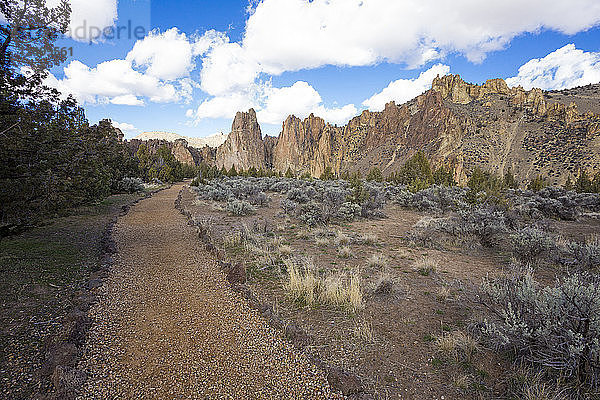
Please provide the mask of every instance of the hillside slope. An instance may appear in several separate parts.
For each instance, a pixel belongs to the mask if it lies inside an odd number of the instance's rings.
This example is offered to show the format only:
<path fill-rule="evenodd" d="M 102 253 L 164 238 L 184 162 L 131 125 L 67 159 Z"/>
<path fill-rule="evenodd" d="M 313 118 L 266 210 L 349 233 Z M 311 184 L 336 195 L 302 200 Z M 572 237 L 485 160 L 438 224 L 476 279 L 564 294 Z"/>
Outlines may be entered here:
<path fill-rule="evenodd" d="M 548 177 L 552 183 L 562 184 L 581 167 L 598 171 L 600 163 L 600 84 L 558 92 L 544 92 L 538 89 L 526 91 L 519 87 L 510 89 L 502 79 L 489 80 L 483 86 L 466 83 L 457 74 L 435 78 L 430 90 L 402 105 L 388 103 L 382 112 L 365 111 L 341 127 L 334 126 L 313 115 L 301 120 L 293 116 L 286 118 L 279 138 L 262 138 L 254 111 L 237 114 L 228 142 L 218 148 L 214 159 L 205 159 L 206 162 L 228 167 L 236 161 L 236 168 L 272 168 L 284 172 L 289 168 L 298 173 L 309 172 L 316 177 L 329 165 L 335 172 L 360 170 L 363 174 L 373 167 L 379 167 L 386 175 L 396 170 L 414 153 L 422 149 L 436 165 L 454 165 L 456 179 L 463 184 L 475 166 L 502 174 L 510 168 L 521 181 L 529 180 L 540 174 Z"/>
<path fill-rule="evenodd" d="M 138 135 L 133 139 L 144 141 L 153 140 L 159 140 L 173 142 L 183 139 L 187 142 L 190 147 L 201 148 L 207 146 L 215 148 L 224 143 L 227 138 L 227 135 L 223 133 L 218 133 L 210 136 L 198 138 L 199 137 L 189 137 L 180 135 L 175 133 L 154 131 L 156 132 L 145 132 Z"/>

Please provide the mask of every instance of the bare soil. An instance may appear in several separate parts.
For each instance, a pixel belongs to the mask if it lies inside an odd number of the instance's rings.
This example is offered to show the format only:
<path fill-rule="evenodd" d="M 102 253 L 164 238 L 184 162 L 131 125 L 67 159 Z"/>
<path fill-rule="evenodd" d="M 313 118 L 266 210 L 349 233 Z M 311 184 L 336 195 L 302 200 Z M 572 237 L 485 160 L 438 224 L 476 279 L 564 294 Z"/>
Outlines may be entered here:
<path fill-rule="evenodd" d="M 238 295 L 231 290 L 215 259 L 200 243 L 195 230 L 173 205 L 182 185 L 177 185 L 140 203 L 116 224 L 113 236 L 118 248 L 110 275 L 101 290 L 100 301 L 91 311 L 93 322 L 82 366 L 89 376 L 82 399 L 169 398 L 204 399 L 278 399 L 287 398 L 316 399 L 339 398 L 330 392 L 325 376 L 275 330 Z"/>
<path fill-rule="evenodd" d="M 84 284 L 95 275 L 100 263 L 102 237 L 107 227 L 118 215 L 122 207 L 138 199 L 140 195 L 114 195 L 97 204 L 77 208 L 65 216 L 46 221 L 44 225 L 0 241 L 0 296 L 2 308 L 0 315 L 0 398 L 17 399 L 39 398 L 53 393 L 54 389 L 51 377 L 53 373 L 49 352 L 62 330 L 67 316 L 76 306 L 84 290 Z M 77 357 L 76 349 L 68 357 Z"/>
<path fill-rule="evenodd" d="M 211 201 L 197 201 L 192 193 L 184 189 L 182 202 L 184 209 L 192 212 L 192 217 L 208 226 L 215 242 L 233 263 L 243 263 L 249 272 L 249 284 L 256 296 L 273 305 L 279 316 L 300 326 L 313 340 L 310 350 L 328 364 L 338 366 L 359 376 L 370 393 L 376 398 L 433 399 L 456 399 L 492 397 L 501 390 L 498 377 L 507 366 L 490 352 L 481 349 L 469 365 L 458 365 L 440 355 L 434 342 L 435 338 L 456 330 L 468 331 L 469 325 L 481 321 L 482 307 L 476 300 L 477 289 L 485 276 L 501 273 L 507 262 L 507 255 L 479 248 L 468 250 L 458 248 L 444 251 L 411 247 L 405 239 L 407 232 L 425 215 L 390 204 L 384 210 L 387 218 L 360 221 L 327 227 L 333 232 L 338 231 L 353 239 L 349 245 L 353 254 L 348 260 L 340 257 L 332 236 L 327 245 L 317 245 L 315 235 L 307 230 L 300 222 L 283 215 L 280 207 L 281 195 L 269 192 L 270 204 L 249 216 L 232 216 L 223 211 L 223 203 Z M 223 239 L 244 227 L 273 230 L 273 235 L 292 248 L 292 254 L 312 257 L 321 274 L 326 275 L 334 272 L 359 270 L 365 295 L 365 308 L 356 315 L 342 309 L 322 306 L 312 308 L 299 305 L 290 299 L 285 287 L 286 272 L 261 268 L 261 260 L 240 249 L 232 249 L 223 244 Z M 392 293 L 377 294 L 376 289 L 383 278 L 393 281 Z M 417 268 L 417 263 L 425 258 L 438 266 L 427 275 Z M 374 254 L 383 255 L 388 261 L 386 266 L 369 266 L 367 260 Z M 373 340 L 358 337 L 356 326 L 371 326 Z M 365 234 L 375 234 L 377 239 L 373 245 L 361 244 L 357 239 Z"/>

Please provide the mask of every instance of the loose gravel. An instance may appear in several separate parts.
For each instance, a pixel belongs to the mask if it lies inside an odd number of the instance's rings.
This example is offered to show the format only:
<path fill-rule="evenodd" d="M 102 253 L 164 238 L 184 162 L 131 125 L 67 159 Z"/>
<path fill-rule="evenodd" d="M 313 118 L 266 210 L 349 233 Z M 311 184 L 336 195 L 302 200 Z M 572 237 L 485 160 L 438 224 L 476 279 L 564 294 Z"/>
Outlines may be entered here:
<path fill-rule="evenodd" d="M 91 311 L 93 323 L 81 366 L 90 376 L 80 399 L 317 399 L 340 398 L 332 394 L 323 373 L 288 343 L 236 294 L 230 290 L 213 257 L 202 248 L 194 231 L 174 207 L 174 201 L 182 185 L 176 185 L 140 203 L 118 222 L 113 232 L 119 250 L 111 273 L 100 291 L 100 301 Z"/>

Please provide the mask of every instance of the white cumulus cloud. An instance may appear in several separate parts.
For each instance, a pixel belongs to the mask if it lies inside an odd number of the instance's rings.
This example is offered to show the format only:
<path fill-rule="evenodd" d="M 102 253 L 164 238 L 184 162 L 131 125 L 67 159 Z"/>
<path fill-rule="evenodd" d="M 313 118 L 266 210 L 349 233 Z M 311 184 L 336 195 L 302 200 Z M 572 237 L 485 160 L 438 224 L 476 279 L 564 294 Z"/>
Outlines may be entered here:
<path fill-rule="evenodd" d="M 240 110 L 256 108 L 261 123 L 278 124 L 291 113 L 301 117 L 314 113 L 333 123 L 343 124 L 358 112 L 354 104 L 326 107 L 318 91 L 307 82 L 299 81 L 288 87 L 273 87 L 268 77 L 290 71 L 318 68 L 326 65 L 343 66 L 369 66 L 388 61 L 415 69 L 451 54 L 463 55 L 472 62 L 480 62 L 491 52 L 505 48 L 516 36 L 550 30 L 566 34 L 574 34 L 600 25 L 600 0 L 505 0 L 497 3 L 477 0 L 257 0 L 251 0 L 243 39 L 233 43 L 225 33 L 211 30 L 200 36 L 189 36 L 175 28 L 162 33 L 155 31 L 136 43 L 125 59 L 108 61 L 91 67 L 74 60 L 64 70 L 64 78 L 49 77 L 50 84 L 86 103 L 106 103 L 141 106 L 147 102 L 190 102 L 196 87 L 209 96 L 185 115 L 196 121 L 206 118 L 231 118 Z M 547 88 L 560 88 L 598 81 L 598 53 L 585 53 L 569 45 L 539 60 L 532 60 L 520 68 L 518 76 L 509 79 L 509 84 Z M 438 63 L 414 79 L 398 79 L 362 103 L 373 110 L 381 110 L 388 101 L 404 102 L 427 90 L 435 76 L 448 74 L 450 68 Z M 116 0 L 70 0 L 73 6 L 73 27 L 87 21 L 88 26 L 113 26 L 117 16 Z"/>
<path fill-rule="evenodd" d="M 122 123 L 115 121 L 111 121 L 111 123 L 114 127 L 119 129 L 127 136 L 135 134 L 139 132 L 141 131 L 132 124 L 128 123 Z"/>
<path fill-rule="evenodd" d="M 412 79 L 400 79 L 392 82 L 380 92 L 363 102 L 363 105 L 367 107 L 372 111 L 382 111 L 388 102 L 395 101 L 397 105 L 404 103 L 414 98 L 431 88 L 432 81 L 438 76 L 446 76 L 450 71 L 450 67 L 446 65 L 438 64 L 433 66 L 428 70 L 421 73 L 418 78 Z"/>
<path fill-rule="evenodd" d="M 466 55 L 471 61 L 481 61 L 488 52 L 501 49 L 515 37 L 526 32 L 535 33 L 543 29 L 572 34 L 588 29 L 600 23 L 600 3 L 595 0 L 506 0 L 499 2 L 489 2 L 478 0 L 428 0 L 398 0 L 262 0 L 254 8 L 248 19 L 242 45 L 251 59 L 261 65 L 261 71 L 273 74 L 327 65 L 362 66 L 387 61 L 419 65 L 438 58 L 449 52 L 457 52 Z"/>
<path fill-rule="evenodd" d="M 349 105 L 339 108 L 328 108 L 324 106 L 320 94 L 310 85 L 306 82 L 302 81 L 298 81 L 289 87 L 275 88 L 270 87 L 266 89 L 264 103 L 257 115 L 260 122 L 271 124 L 281 124 L 289 115 L 293 114 L 300 118 L 304 118 L 313 113 L 332 123 L 341 124 L 346 123 L 349 119 L 357 114 L 357 108 L 353 105 Z"/>
<path fill-rule="evenodd" d="M 185 77 L 196 67 L 193 61 L 193 45 L 188 39 L 185 33 L 180 33 L 177 28 L 172 28 L 162 33 L 155 31 L 151 32 L 142 40 L 137 41 L 132 49 L 125 58 L 136 66 L 143 68 L 147 74 L 163 80 L 169 81 Z"/>
<path fill-rule="evenodd" d="M 508 86 L 521 86 L 527 90 L 534 88 L 540 88 L 546 90 L 560 90 L 600 82 L 600 52 L 587 52 L 577 49 L 573 43 L 562 47 L 542 58 L 531 60 L 519 68 L 518 75 L 507 80 Z"/>
<path fill-rule="evenodd" d="M 317 91 L 305 81 L 298 81 L 289 87 L 277 88 L 270 87 L 266 89 L 264 106 L 257 115 L 260 121 L 271 124 L 279 124 L 292 113 L 299 117 L 305 117 L 317 107 L 322 101 L 321 97 Z"/>
<path fill-rule="evenodd" d="M 146 100 L 157 103 L 178 102 L 191 102 L 193 89 L 200 86 L 190 78 L 190 73 L 195 67 L 194 59 L 196 55 L 194 39 L 188 37 L 176 28 L 161 33 L 155 30 L 136 43 L 125 59 L 115 59 L 101 63 L 94 67 L 90 67 L 75 59 L 64 68 L 64 77 L 60 79 L 50 75 L 46 83 L 65 94 L 72 94 L 80 103 L 99 104 L 108 103 L 122 105 L 140 106 L 145 104 Z"/>
<path fill-rule="evenodd" d="M 123 95 L 114 97 L 108 100 L 111 104 L 119 105 L 138 106 L 142 106 L 145 104 L 143 100 L 139 99 L 138 97 L 134 95 L 129 94 L 127 95 Z"/>
<path fill-rule="evenodd" d="M 181 98 L 172 84 L 162 82 L 155 77 L 138 72 L 133 69 L 131 63 L 125 60 L 112 60 L 101 63 L 92 68 L 78 61 L 72 61 L 64 70 L 64 78 L 59 80 L 52 75 L 49 76 L 46 82 L 49 86 L 57 88 L 62 94 L 72 94 L 81 104 L 88 103 L 94 104 L 111 102 L 115 104 L 142 105 L 143 101 L 139 98 L 147 98 L 151 101 L 160 103 L 177 101 Z"/>
<path fill-rule="evenodd" d="M 100 38 L 105 29 L 114 26 L 117 16 L 117 0 L 69 0 L 71 7 L 71 21 L 67 35 L 76 40 L 85 42 L 94 41 Z M 47 7 L 54 7 L 60 4 L 60 0 L 46 0 Z"/>
<path fill-rule="evenodd" d="M 188 118 L 192 118 L 198 121 L 205 118 L 233 118 L 238 111 L 254 108 L 257 112 L 257 118 L 260 123 L 273 124 L 281 124 L 289 115 L 293 114 L 300 118 L 304 118 L 313 113 L 332 123 L 343 124 L 358 113 L 355 106 L 351 104 L 340 107 L 329 108 L 324 106 L 321 96 L 311 85 L 303 81 L 298 81 L 291 86 L 278 88 L 272 87 L 269 83 L 251 84 L 246 91 L 239 91 L 213 97 L 202 102 L 196 110 L 188 110 L 186 114 Z"/>
<path fill-rule="evenodd" d="M 249 53 L 239 43 L 230 43 L 226 37 L 221 37 L 216 41 L 211 43 L 206 51 L 206 55 L 203 59 L 201 73 L 201 88 L 207 93 L 216 96 L 221 95 L 238 90 L 244 90 L 258 78 L 260 71 L 260 66 L 254 61 Z"/>
<path fill-rule="evenodd" d="M 232 118 L 239 111 L 246 110 L 250 108 L 256 107 L 257 102 L 252 100 L 252 95 L 248 93 L 234 93 L 225 95 L 204 100 L 196 110 L 188 110 L 186 114 L 189 118 L 193 118 L 197 121 L 207 118 L 211 118 L 215 119 L 220 118 Z"/>
<path fill-rule="evenodd" d="M 243 39 L 237 43 L 230 42 L 226 34 L 209 30 L 196 46 L 202 57 L 201 86 L 206 93 L 220 97 L 243 91 L 250 84 L 258 83 L 263 75 L 278 75 L 288 71 L 318 68 L 326 65 L 345 66 L 368 66 L 383 62 L 399 63 L 415 68 L 453 53 L 462 54 L 473 62 L 481 62 L 489 52 L 503 49 L 518 35 L 550 30 L 568 34 L 575 34 L 600 24 L 600 3 L 596 0 L 505 0 L 501 2 L 489 2 L 478 0 L 404 0 L 400 1 L 380 0 L 262 0 L 251 2 Z"/>

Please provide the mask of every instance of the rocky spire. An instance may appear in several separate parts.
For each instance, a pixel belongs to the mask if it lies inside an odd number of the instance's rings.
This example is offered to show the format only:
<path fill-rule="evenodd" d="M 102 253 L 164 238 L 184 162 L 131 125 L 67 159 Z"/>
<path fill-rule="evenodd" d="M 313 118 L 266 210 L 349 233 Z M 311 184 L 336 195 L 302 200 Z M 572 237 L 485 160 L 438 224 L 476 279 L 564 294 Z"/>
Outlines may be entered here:
<path fill-rule="evenodd" d="M 265 169 L 267 166 L 265 147 L 260 126 L 257 120 L 255 109 L 251 109 L 247 112 L 238 112 L 233 122 L 231 131 L 225 143 L 217 149 L 216 161 L 219 168 L 224 167 L 228 169 L 235 165 L 237 169 L 247 169 L 251 167 Z"/>

